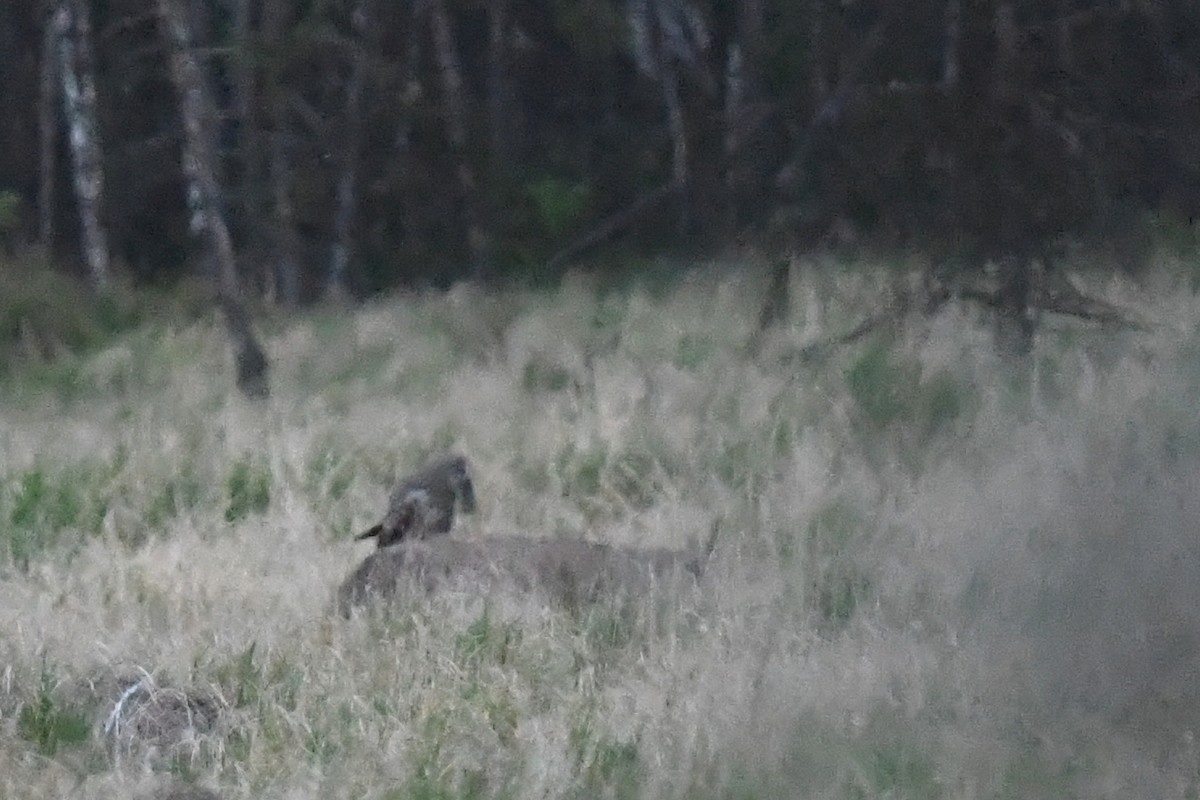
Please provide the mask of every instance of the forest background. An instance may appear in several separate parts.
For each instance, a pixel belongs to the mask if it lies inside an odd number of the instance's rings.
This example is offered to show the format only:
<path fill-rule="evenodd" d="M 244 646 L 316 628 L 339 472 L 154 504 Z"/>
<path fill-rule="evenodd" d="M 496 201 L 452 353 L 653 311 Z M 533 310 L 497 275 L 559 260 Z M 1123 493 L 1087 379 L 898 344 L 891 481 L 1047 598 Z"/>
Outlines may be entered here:
<path fill-rule="evenodd" d="M 458 279 L 546 278 L 615 247 L 597 266 L 636 263 L 629 255 L 719 252 L 745 242 L 769 256 L 831 245 L 929 254 L 940 269 L 970 273 L 997 259 L 1011 266 L 1010 306 L 1030 302 L 1029 270 L 1075 249 L 1098 246 L 1136 270 L 1151 227 L 1186 232 L 1200 205 L 1200 11 L 1186 0 L 1093 1 L 931 0 L 912 2 L 725 0 L 416 0 L 39 0 L 0 7 L 0 237 L 10 254 L 33 243 L 101 288 L 115 267 L 136 282 L 167 283 L 225 269 L 249 296 L 292 306 L 333 294 L 363 296 L 400 285 L 448 285 Z M 227 231 L 227 248 L 206 235 L 211 211 Z"/>

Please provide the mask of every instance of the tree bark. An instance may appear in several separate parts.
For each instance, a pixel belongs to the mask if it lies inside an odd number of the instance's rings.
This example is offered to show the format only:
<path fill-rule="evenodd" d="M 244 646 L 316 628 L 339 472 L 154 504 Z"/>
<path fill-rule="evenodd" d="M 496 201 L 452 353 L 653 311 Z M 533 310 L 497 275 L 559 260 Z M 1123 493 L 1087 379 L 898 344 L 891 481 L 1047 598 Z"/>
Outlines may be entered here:
<path fill-rule="evenodd" d="M 962 12 L 961 4 L 962 0 L 946 0 L 946 6 L 944 19 L 945 25 L 943 58 L 942 85 L 947 90 L 952 90 L 956 88 L 960 71 Z"/>
<path fill-rule="evenodd" d="M 346 272 L 354 246 L 353 228 L 357 207 L 357 172 L 361 143 L 361 101 L 364 89 L 369 57 L 369 44 L 373 10 L 367 0 L 357 0 L 351 16 L 357 46 L 347 86 L 343 116 L 343 134 L 341 139 L 340 167 L 336 189 L 334 229 L 334 241 L 331 253 L 326 288 L 327 298 L 336 299 L 346 296 Z"/>
<path fill-rule="evenodd" d="M 55 10 L 53 20 L 66 115 L 70 131 L 70 142 L 74 165 L 73 178 L 82 231 L 82 247 L 93 289 L 103 292 L 108 289 L 110 266 L 107 231 L 102 218 L 102 205 L 104 197 L 104 180 L 100 141 L 97 121 L 94 64 L 90 43 L 91 30 L 87 0 L 62 0 Z"/>
<path fill-rule="evenodd" d="M 488 18 L 489 30 L 487 60 L 487 103 L 489 130 L 489 156 L 493 174 L 498 174 L 511 158 L 510 148 L 512 129 L 511 120 L 516 111 L 513 103 L 508 71 L 508 22 L 511 0 L 491 0 L 488 4 Z"/>
<path fill-rule="evenodd" d="M 267 220 L 266 186 L 261 119 L 259 115 L 257 65 L 259 60 L 254 23 L 252 0 L 236 0 L 233 21 L 234 56 L 232 69 L 238 140 L 237 163 L 240 168 L 237 173 L 239 206 L 249 241 L 249 250 L 257 255 L 263 251 L 269 224 Z"/>
<path fill-rule="evenodd" d="M 55 197 L 55 178 L 57 170 L 57 122 L 56 105 L 59 96 L 56 90 L 57 59 L 56 50 L 56 27 L 53 19 L 48 18 L 44 27 L 40 69 L 39 126 L 39 189 L 38 200 L 39 242 L 48 255 L 53 249 Z"/>
<path fill-rule="evenodd" d="M 287 306 L 296 306 L 300 299 L 300 244 L 295 222 L 295 212 L 291 197 L 292 173 L 288 145 L 288 131 L 286 109 L 286 94 L 278 67 L 273 66 L 264 73 L 263 95 L 269 118 L 270 133 L 267 148 L 267 166 L 270 201 L 270 274 L 266 282 L 270 291 L 277 293 L 278 301 Z M 264 0 L 261 27 L 265 46 L 276 54 L 281 47 L 286 23 L 287 3 L 283 0 Z"/>
<path fill-rule="evenodd" d="M 217 261 L 217 287 L 218 299 L 233 343 L 237 386 L 247 397 L 260 398 L 268 395 L 267 371 L 268 364 L 265 354 L 255 337 L 242 301 L 232 239 L 220 208 L 221 190 L 217 181 L 212 129 L 215 110 L 206 88 L 204 75 L 192 49 L 192 39 L 186 16 L 174 0 L 158 0 L 159 14 L 167 33 L 172 75 L 180 96 L 180 105 L 184 131 L 183 166 L 189 189 L 193 231 L 206 235 L 211 256 Z"/>
<path fill-rule="evenodd" d="M 488 241 L 482 221 L 482 206 L 473 171 L 467 153 L 466 101 L 462 69 L 445 0 L 430 0 L 429 9 L 434 47 L 442 88 L 447 134 L 456 162 L 456 171 L 461 194 L 463 220 L 473 276 L 477 279 L 487 278 L 489 271 Z"/>

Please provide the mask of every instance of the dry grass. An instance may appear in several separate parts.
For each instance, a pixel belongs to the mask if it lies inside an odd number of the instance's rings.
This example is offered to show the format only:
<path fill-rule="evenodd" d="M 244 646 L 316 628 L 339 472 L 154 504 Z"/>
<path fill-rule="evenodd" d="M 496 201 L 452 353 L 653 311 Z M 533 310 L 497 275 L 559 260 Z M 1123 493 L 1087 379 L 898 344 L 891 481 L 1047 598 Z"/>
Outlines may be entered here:
<path fill-rule="evenodd" d="M 1194 727 L 1200 711 L 1200 539 L 1200 423 L 1196 418 L 1200 300 L 1170 280 L 1185 268 L 1164 262 L 1157 288 L 1108 284 L 1095 289 L 1160 324 L 1153 334 L 1104 332 L 1050 319 L 1028 371 L 1008 366 L 992 353 L 988 323 L 962 306 L 799 368 L 776 367 L 778 353 L 849 329 L 878 302 L 887 276 L 810 267 L 794 286 L 793 316 L 752 363 L 738 353 L 754 322 L 760 285 L 735 270 L 701 269 L 659 298 L 637 289 L 602 294 L 580 278 L 552 294 L 514 291 L 486 298 L 470 287 L 278 322 L 266 338 L 276 379 L 265 407 L 243 402 L 234 391 L 218 325 L 135 332 L 90 358 L 12 376 L 0 393 L 0 797 L 142 797 L 200 783 L 228 798 L 738 797 L 909 798 L 1196 797 L 1200 782 Z M 508 585 L 401 592 L 385 613 L 332 614 L 337 586 L 372 549 L 350 539 L 373 521 L 393 481 L 448 448 L 471 457 L 481 513 L 463 519 L 454 536 L 559 538 L 682 551 L 720 531 L 701 592 L 681 592 L 673 603 L 557 603 Z"/>

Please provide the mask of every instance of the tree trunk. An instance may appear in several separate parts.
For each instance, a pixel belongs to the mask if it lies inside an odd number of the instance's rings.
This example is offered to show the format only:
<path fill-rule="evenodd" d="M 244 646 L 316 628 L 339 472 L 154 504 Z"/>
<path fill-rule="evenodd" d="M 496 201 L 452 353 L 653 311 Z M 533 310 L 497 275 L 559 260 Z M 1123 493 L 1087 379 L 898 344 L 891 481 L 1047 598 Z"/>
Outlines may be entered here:
<path fill-rule="evenodd" d="M 746 82 L 751 90 L 757 90 L 757 78 L 760 72 L 764 34 L 764 0 L 739 0 L 738 5 L 738 38 L 745 63 L 744 71 Z"/>
<path fill-rule="evenodd" d="M 57 60 L 56 49 L 56 26 L 53 19 L 47 19 L 43 35 L 40 72 L 39 123 L 39 192 L 38 196 L 39 240 L 47 255 L 53 251 L 55 197 L 55 178 L 57 170 L 57 117 L 55 105 L 59 99 L 56 89 Z"/>
<path fill-rule="evenodd" d="M 173 0 L 158 0 L 158 10 L 167 35 L 172 75 L 179 93 L 184 132 L 183 165 L 189 188 L 193 230 L 206 236 L 211 255 L 216 261 L 218 299 L 233 343 L 237 386 L 247 396 L 260 399 L 268 394 L 267 359 L 252 330 L 242 302 L 231 236 L 220 208 L 221 194 L 216 175 L 212 128 L 215 110 L 206 88 L 204 76 L 192 49 L 191 34 L 184 12 Z"/>
<path fill-rule="evenodd" d="M 687 133 L 684 113 L 679 90 L 679 76 L 675 64 L 668 59 L 661 66 L 661 84 L 672 145 L 672 182 L 679 190 L 680 201 L 679 230 L 681 234 L 687 230 L 689 222 L 689 204 L 688 199 L 689 175 Z"/>
<path fill-rule="evenodd" d="M 334 228 L 334 240 L 326 285 L 326 295 L 333 300 L 346 296 L 346 273 L 354 245 L 352 232 L 357 208 L 357 171 L 361 140 L 361 103 L 369 57 L 369 43 L 373 12 L 367 0 L 357 0 L 351 15 L 357 46 L 347 87 L 343 117 L 343 134 L 341 142 L 340 167 L 336 190 Z"/>
<path fill-rule="evenodd" d="M 827 72 L 826 57 L 827 52 L 825 38 L 827 33 L 824 0 L 810 0 L 809 5 L 811 10 L 809 44 L 809 59 L 810 81 L 813 109 L 818 108 L 830 94 L 832 82 Z"/>
<path fill-rule="evenodd" d="M 295 224 L 295 212 L 291 197 L 292 175 L 289 153 L 284 90 L 278 68 L 273 66 L 264 75 L 263 95 L 269 118 L 270 133 L 268 142 L 267 165 L 271 210 L 270 215 L 270 274 L 266 281 L 270 291 L 277 293 L 278 301 L 288 306 L 298 305 L 300 298 L 300 243 Z M 264 45 L 274 53 L 281 49 L 288 7 L 286 0 L 265 0 L 262 9 L 262 30 Z"/>
<path fill-rule="evenodd" d="M 961 46 L 961 0 L 946 0 L 946 7 L 944 20 L 945 24 L 942 83 L 944 88 L 952 92 L 957 86 L 960 69 Z"/>
<path fill-rule="evenodd" d="M 430 0 L 429 7 L 435 54 L 442 86 L 447 134 L 457 163 L 456 168 L 460 188 L 464 226 L 473 275 L 476 279 L 486 278 L 490 270 L 487 239 L 482 220 L 482 205 L 467 151 L 466 102 L 462 69 L 449 17 L 444 0 Z"/>
<path fill-rule="evenodd" d="M 272 133 L 269 148 L 268 180 L 270 184 L 272 211 L 271 215 L 272 273 L 269 283 L 278 294 L 279 301 L 286 306 L 296 306 L 300 300 L 300 244 L 295 225 L 295 214 L 290 192 L 291 182 L 291 169 L 286 146 L 285 135 L 282 130 L 283 114 L 276 106 L 273 111 L 276 127 Z"/>
<path fill-rule="evenodd" d="M 510 0 L 492 0 L 488 4 L 488 15 L 489 31 L 487 61 L 487 103 L 489 130 L 489 156 L 493 174 L 498 174 L 511 159 L 510 149 L 512 129 L 511 120 L 516 111 L 509 82 L 507 38 Z"/>
<path fill-rule="evenodd" d="M 101 146 L 97 122 L 94 65 L 90 44 L 91 31 L 87 0 L 63 0 L 55 10 L 53 21 L 67 121 L 70 129 L 70 142 L 74 165 L 73 178 L 82 231 L 82 246 L 92 286 L 96 291 L 106 291 L 109 282 L 110 262 L 107 231 L 102 220 L 104 185 Z"/>
<path fill-rule="evenodd" d="M 265 194 L 265 174 L 261 122 L 258 111 L 257 66 L 259 59 L 254 25 L 252 0 L 236 0 L 233 23 L 234 58 L 232 68 L 234 95 L 234 106 L 237 116 L 237 150 L 239 206 L 249 241 L 248 249 L 257 259 L 265 249 L 266 232 L 268 228 Z"/>

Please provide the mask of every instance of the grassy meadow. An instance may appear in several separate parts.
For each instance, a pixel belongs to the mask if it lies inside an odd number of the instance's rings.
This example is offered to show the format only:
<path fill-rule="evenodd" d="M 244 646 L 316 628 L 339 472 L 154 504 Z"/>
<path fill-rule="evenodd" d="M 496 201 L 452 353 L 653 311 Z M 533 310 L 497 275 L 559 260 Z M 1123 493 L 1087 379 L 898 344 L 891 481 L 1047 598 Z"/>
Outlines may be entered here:
<path fill-rule="evenodd" d="M 489 294 L 468 286 L 262 320 L 260 328 L 273 365 L 271 399 L 255 405 L 234 392 L 227 344 L 215 314 L 187 324 L 151 318 L 83 354 L 10 366 L 0 381 L 0 798 L 152 798 L 165 777 L 243 799 L 715 798 L 1197 798 L 1200 789 L 1200 332 L 1200 300 L 1188 281 L 1194 265 L 1164 255 L 1153 279 L 1137 285 L 1112 277 L 1083 283 L 1148 324 L 1145 330 L 1105 328 L 1047 316 L 1026 365 L 996 354 L 989 317 L 962 303 L 801 360 L 801 347 L 842 335 L 887 305 L 896 270 L 811 262 L 793 269 L 790 310 L 753 359 L 744 354 L 767 283 L 757 272 L 704 264 L 676 280 L 606 288 L 579 276 L 552 290 L 516 289 Z M 452 535 L 577 537 L 629 546 L 686 548 L 717 531 L 715 552 L 698 586 L 671 597 L 566 608 L 535 592 L 447 590 L 342 619 L 330 611 L 336 585 L 372 548 L 351 538 L 381 516 L 391 481 L 448 448 L 471 458 L 480 506 Z"/>

